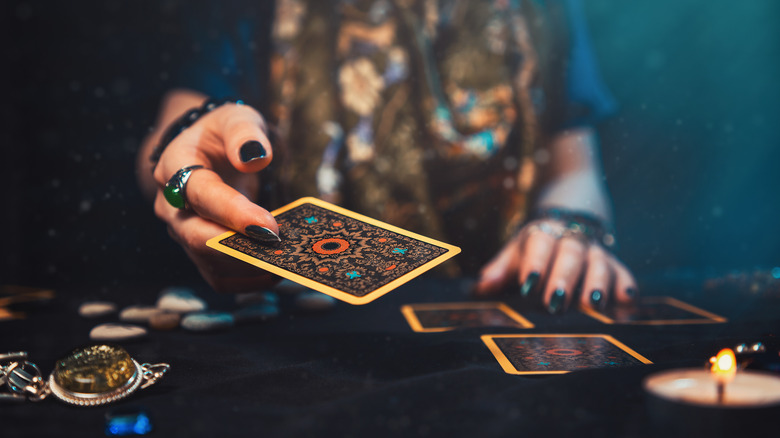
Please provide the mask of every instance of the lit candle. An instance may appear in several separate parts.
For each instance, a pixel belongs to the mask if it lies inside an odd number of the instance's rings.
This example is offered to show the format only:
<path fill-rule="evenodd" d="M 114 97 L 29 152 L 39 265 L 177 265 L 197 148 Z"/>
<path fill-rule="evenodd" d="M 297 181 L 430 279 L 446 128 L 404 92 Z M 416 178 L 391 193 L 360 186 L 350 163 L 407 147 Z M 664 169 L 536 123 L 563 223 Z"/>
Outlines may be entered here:
<path fill-rule="evenodd" d="M 643 383 L 644 388 L 653 395 L 672 402 L 708 407 L 719 407 L 738 408 L 780 406 L 780 376 L 768 372 L 748 370 L 737 371 L 737 363 L 732 350 L 725 349 L 709 360 L 712 365 L 710 369 L 680 369 L 661 372 L 648 376 Z"/>
<path fill-rule="evenodd" d="M 718 354 L 710 359 L 711 364 L 711 372 L 716 382 L 717 391 L 717 400 L 718 404 L 723 404 L 725 397 L 725 388 L 728 383 L 735 379 L 737 367 L 735 353 L 730 349 L 726 348 L 721 350 Z"/>
<path fill-rule="evenodd" d="M 702 368 L 669 370 L 653 374 L 644 379 L 643 386 L 649 395 L 646 405 L 653 429 L 651 435 L 664 437 L 715 436 L 751 436 L 773 424 L 780 415 L 780 375 L 764 371 L 738 370 L 736 359 L 732 350 L 723 350 L 710 360 L 711 368 Z"/>

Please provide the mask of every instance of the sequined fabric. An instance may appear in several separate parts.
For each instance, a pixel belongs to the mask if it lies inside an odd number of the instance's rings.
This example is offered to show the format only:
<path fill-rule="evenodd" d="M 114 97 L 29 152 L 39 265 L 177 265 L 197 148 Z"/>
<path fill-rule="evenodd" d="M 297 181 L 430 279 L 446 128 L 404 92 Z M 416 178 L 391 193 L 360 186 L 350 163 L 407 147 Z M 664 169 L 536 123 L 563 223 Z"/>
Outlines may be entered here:
<path fill-rule="evenodd" d="M 513 0 L 470 1 L 452 0 L 355 0 L 351 1 L 279 0 L 273 30 L 274 53 L 271 63 L 272 116 L 285 149 L 281 178 L 290 198 L 313 195 L 408 229 L 464 247 L 461 263 L 472 271 L 493 255 L 524 216 L 537 171 L 532 155 L 547 133 L 545 112 L 555 108 L 556 90 L 562 88 L 565 29 L 559 7 L 539 7 L 536 2 Z"/>

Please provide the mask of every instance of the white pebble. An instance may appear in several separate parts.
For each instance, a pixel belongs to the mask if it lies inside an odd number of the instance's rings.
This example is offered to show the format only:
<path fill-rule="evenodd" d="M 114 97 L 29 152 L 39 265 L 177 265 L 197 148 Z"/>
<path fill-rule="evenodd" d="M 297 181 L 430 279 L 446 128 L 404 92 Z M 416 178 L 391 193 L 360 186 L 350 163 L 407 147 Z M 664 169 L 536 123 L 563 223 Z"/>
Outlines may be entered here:
<path fill-rule="evenodd" d="M 207 308 L 206 302 L 200 298 L 189 288 L 177 287 L 171 287 L 163 290 L 160 297 L 157 302 L 157 307 L 168 311 L 180 313 L 188 313 L 202 311 Z"/>
<path fill-rule="evenodd" d="M 119 315 L 120 320 L 128 322 L 139 322 L 148 323 L 153 316 L 165 312 L 165 310 L 156 307 L 148 306 L 129 306 L 121 311 Z"/>
<path fill-rule="evenodd" d="M 78 310 L 79 315 L 86 318 L 94 318 L 107 315 L 116 312 L 118 306 L 114 303 L 110 302 L 93 301 L 95 302 L 86 302 L 81 305 Z"/>
<path fill-rule="evenodd" d="M 147 330 L 142 327 L 132 325 L 122 324 L 106 323 L 94 327 L 90 332 L 90 339 L 98 341 L 119 341 L 135 339 L 145 336 L 147 334 Z"/>
<path fill-rule="evenodd" d="M 312 290 L 308 290 L 298 294 L 295 300 L 295 304 L 298 309 L 305 311 L 313 312 L 329 310 L 335 306 L 336 300 L 331 296 Z"/>

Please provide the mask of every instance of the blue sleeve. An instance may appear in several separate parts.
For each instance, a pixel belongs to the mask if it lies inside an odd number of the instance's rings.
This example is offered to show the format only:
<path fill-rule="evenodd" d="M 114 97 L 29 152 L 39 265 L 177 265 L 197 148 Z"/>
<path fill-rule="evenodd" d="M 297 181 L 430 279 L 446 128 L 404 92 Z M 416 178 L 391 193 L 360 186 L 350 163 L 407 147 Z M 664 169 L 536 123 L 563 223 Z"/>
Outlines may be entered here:
<path fill-rule="evenodd" d="M 268 32 L 264 32 L 265 20 L 254 14 L 238 18 L 232 17 L 221 7 L 215 5 L 208 13 L 187 17 L 183 23 L 182 55 L 177 55 L 181 61 L 171 77 L 171 86 L 192 89 L 214 98 L 230 97 L 241 99 L 248 103 L 258 104 L 263 101 L 267 79 L 267 52 Z"/>
<path fill-rule="evenodd" d="M 617 108 L 617 103 L 603 81 L 600 74 L 588 32 L 587 25 L 581 0 L 564 0 L 569 28 L 569 53 L 566 65 L 565 78 L 566 95 L 563 110 L 554 128 L 558 130 L 587 125 L 592 125 L 613 114 Z"/>

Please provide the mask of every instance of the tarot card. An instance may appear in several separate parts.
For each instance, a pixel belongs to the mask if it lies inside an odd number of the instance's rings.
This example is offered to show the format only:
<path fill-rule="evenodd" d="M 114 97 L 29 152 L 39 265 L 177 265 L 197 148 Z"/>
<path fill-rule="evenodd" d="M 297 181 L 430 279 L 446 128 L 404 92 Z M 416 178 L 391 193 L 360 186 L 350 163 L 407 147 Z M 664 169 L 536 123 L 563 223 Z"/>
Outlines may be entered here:
<path fill-rule="evenodd" d="M 623 306 L 615 306 L 602 311 L 584 307 L 582 311 L 590 316 L 607 324 L 661 325 L 698 324 L 725 323 L 727 319 L 691 305 L 670 297 L 642 297 L 637 305 Z"/>
<path fill-rule="evenodd" d="M 460 248 L 419 235 L 314 198 L 303 198 L 272 212 L 279 224 L 282 243 L 276 246 L 263 246 L 250 238 L 234 232 L 228 232 L 210 239 L 206 245 L 221 252 L 351 304 L 365 304 L 372 301 L 456 255 L 460 252 Z"/>
<path fill-rule="evenodd" d="M 454 302 L 450 303 L 439 303 L 411 304 L 402 306 L 401 311 L 414 332 L 440 332 L 454 330 L 460 328 L 483 327 L 505 327 L 534 328 L 533 324 L 502 302 Z"/>
<path fill-rule="evenodd" d="M 641 364 L 651 364 L 651 362 L 624 344 L 609 335 L 599 334 L 511 334 L 509 335 L 485 335 L 481 337 L 506 373 L 522 375 L 535 374 L 560 374 L 584 369 L 627 366 Z"/>

